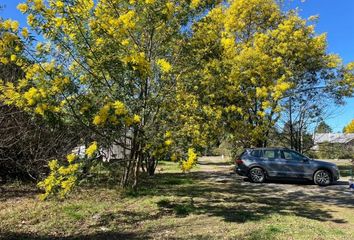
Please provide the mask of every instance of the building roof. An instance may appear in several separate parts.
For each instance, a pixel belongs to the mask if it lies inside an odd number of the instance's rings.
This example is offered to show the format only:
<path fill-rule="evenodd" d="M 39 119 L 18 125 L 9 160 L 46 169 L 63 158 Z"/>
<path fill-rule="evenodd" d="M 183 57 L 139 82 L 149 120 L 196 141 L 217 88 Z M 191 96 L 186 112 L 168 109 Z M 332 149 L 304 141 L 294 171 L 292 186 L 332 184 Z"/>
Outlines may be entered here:
<path fill-rule="evenodd" d="M 318 144 L 327 142 L 330 143 L 339 143 L 346 144 L 354 140 L 354 134 L 338 133 L 324 133 L 322 134 L 314 134 L 314 138 L 313 138 L 315 145 Z"/>

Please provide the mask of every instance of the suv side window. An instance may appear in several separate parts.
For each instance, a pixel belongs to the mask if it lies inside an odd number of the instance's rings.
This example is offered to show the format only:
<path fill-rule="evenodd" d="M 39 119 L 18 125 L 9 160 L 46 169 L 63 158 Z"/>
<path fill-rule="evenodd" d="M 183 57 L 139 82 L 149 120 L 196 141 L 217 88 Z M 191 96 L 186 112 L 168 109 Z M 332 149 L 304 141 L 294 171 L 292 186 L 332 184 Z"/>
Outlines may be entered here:
<path fill-rule="evenodd" d="M 260 150 L 254 150 L 251 152 L 251 156 L 259 158 L 260 157 L 262 157 L 262 151 Z"/>
<path fill-rule="evenodd" d="M 276 151 L 274 150 L 264 150 L 263 155 L 264 158 L 273 159 L 277 158 L 276 157 Z"/>
<path fill-rule="evenodd" d="M 290 161 L 300 161 L 305 157 L 293 151 L 289 150 L 283 150 L 282 153 L 282 158 L 283 158 Z"/>

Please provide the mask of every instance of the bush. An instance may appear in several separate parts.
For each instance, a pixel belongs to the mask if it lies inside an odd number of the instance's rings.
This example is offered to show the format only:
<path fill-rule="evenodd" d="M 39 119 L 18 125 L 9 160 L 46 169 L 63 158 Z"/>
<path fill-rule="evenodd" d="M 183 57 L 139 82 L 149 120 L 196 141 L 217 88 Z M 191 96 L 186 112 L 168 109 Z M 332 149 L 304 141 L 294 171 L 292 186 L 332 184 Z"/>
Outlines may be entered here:
<path fill-rule="evenodd" d="M 10 106 L 0 99 L 0 178 L 2 181 L 13 180 L 35 180 L 43 178 L 48 171 L 47 167 L 49 159 L 61 159 L 78 144 L 82 132 L 72 126 L 68 126 L 62 122 L 55 121 L 54 119 L 38 119 L 37 117 L 19 109 L 15 106 Z M 9 64 L 7 65 L 0 63 L 0 78 L 3 83 L 11 85 L 16 82 L 25 75 L 17 66 Z M 2 93 L 0 90 L 0 98 Z"/>
<path fill-rule="evenodd" d="M 323 143 L 319 145 L 319 149 L 317 154 L 319 158 L 326 159 L 354 159 L 354 147 L 352 146 L 347 146 L 342 144 L 334 143 Z"/>

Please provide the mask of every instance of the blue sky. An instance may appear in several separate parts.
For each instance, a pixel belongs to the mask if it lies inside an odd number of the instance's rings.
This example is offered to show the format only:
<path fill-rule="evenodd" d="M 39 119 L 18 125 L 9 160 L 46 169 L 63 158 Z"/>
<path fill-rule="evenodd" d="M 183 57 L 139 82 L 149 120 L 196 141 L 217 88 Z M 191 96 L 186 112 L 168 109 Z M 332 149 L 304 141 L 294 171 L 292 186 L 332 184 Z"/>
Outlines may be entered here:
<path fill-rule="evenodd" d="M 320 17 L 315 30 L 319 33 L 327 32 L 328 42 L 328 52 L 339 54 L 343 59 L 344 63 L 354 61 L 354 0 L 307 0 L 303 2 L 300 0 L 295 0 L 289 5 L 293 8 L 298 7 L 300 10 L 300 15 L 305 18 L 318 14 Z M 354 98 L 346 100 L 346 106 L 332 106 L 331 111 L 335 113 L 328 119 L 326 121 L 333 129 L 335 131 L 342 131 L 343 127 L 353 119 L 354 119 Z M 16 8 L 17 4 L 24 1 L 16 0 L 0 0 L 0 5 L 7 5 L 4 11 L 0 12 L 0 15 L 5 18 L 12 18 L 18 20 L 22 25 L 26 25 L 26 19 Z"/>
<path fill-rule="evenodd" d="M 342 58 L 344 63 L 346 63 L 354 61 L 354 0 L 307 0 L 303 3 L 299 0 L 295 0 L 291 5 L 294 7 L 299 7 L 301 16 L 307 18 L 312 15 L 319 15 L 319 20 L 316 27 L 316 33 L 327 33 L 328 43 L 328 52 L 339 54 Z M 325 121 L 332 127 L 333 131 L 342 131 L 343 127 L 353 119 L 354 119 L 354 98 L 346 99 L 346 106 L 332 106 L 331 112 L 333 112 L 332 116 Z"/>

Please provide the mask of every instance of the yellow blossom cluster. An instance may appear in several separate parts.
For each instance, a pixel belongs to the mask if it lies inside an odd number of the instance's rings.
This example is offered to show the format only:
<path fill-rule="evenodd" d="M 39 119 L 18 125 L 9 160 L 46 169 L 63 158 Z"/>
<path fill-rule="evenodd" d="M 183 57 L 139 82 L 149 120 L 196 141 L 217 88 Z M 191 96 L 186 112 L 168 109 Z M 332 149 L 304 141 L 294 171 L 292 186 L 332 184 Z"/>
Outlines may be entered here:
<path fill-rule="evenodd" d="M 79 163 L 74 163 L 77 158 L 76 154 L 70 153 L 72 154 L 67 155 L 67 164 L 63 165 L 59 164 L 58 160 L 53 160 L 48 163 L 48 166 L 50 170 L 50 174 L 42 181 L 38 182 L 38 187 L 46 191 L 38 197 L 42 200 L 45 200 L 50 197 L 57 196 L 64 199 L 77 183 L 77 176 L 80 165 Z"/>
<path fill-rule="evenodd" d="M 354 133 L 354 120 L 352 120 L 349 124 L 345 126 L 343 131 L 346 133 Z"/>
<path fill-rule="evenodd" d="M 197 162 L 197 154 L 196 154 L 194 149 L 193 148 L 189 148 L 188 150 L 187 159 L 181 161 L 181 168 L 183 172 L 188 172 Z"/>
<path fill-rule="evenodd" d="M 157 63 L 160 68 L 162 72 L 167 73 L 171 71 L 172 67 L 170 63 L 164 59 L 159 59 L 158 58 Z"/>
<path fill-rule="evenodd" d="M 94 156 L 97 151 L 98 148 L 97 143 L 95 140 L 94 142 L 92 142 L 88 148 L 86 150 L 86 155 L 90 158 Z"/>
<path fill-rule="evenodd" d="M 119 122 L 119 118 L 120 118 L 124 119 L 127 125 L 135 124 L 140 123 L 141 119 L 139 115 L 134 114 L 132 117 L 128 116 L 128 111 L 124 103 L 118 100 L 116 101 L 105 104 L 93 118 L 93 124 L 98 126 L 102 126 L 106 124 L 108 120 L 109 121 L 114 124 L 117 125 Z"/>
<path fill-rule="evenodd" d="M 201 4 L 201 0 L 192 0 L 191 3 L 191 8 L 196 8 Z"/>

